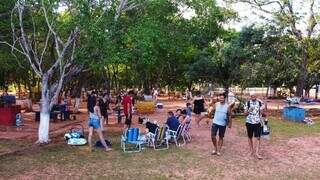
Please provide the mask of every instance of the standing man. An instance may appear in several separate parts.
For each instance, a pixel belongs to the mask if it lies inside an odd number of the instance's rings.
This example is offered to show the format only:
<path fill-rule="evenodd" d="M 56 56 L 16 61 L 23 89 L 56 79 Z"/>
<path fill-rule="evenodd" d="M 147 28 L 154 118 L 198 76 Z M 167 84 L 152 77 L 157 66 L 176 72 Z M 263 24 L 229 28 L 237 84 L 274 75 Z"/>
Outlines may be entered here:
<path fill-rule="evenodd" d="M 133 90 L 130 90 L 127 95 L 124 96 L 122 102 L 123 107 L 126 120 L 125 118 L 125 127 L 123 128 L 130 128 L 132 123 L 132 117 L 133 101 Z"/>
<path fill-rule="evenodd" d="M 213 107 L 213 111 L 215 111 L 211 132 L 211 136 L 212 142 L 214 146 L 214 150 L 212 151 L 212 155 L 216 155 L 221 156 L 221 150 L 222 148 L 224 135 L 226 130 L 226 128 L 227 124 L 230 129 L 232 124 L 230 113 L 230 109 L 228 103 L 226 102 L 226 98 L 225 94 L 219 94 L 219 100 Z M 219 138 L 217 141 L 216 135 L 217 137 L 217 133 L 219 133 Z"/>
<path fill-rule="evenodd" d="M 248 138 L 248 141 L 251 154 L 252 155 L 259 159 L 263 159 L 261 155 L 260 156 L 260 151 L 261 123 L 261 112 L 264 108 L 264 105 L 262 101 L 258 100 L 256 95 L 254 93 L 250 93 L 250 99 L 247 103 L 246 101 L 245 110 L 245 115 L 247 115 L 246 122 L 246 126 Z"/>

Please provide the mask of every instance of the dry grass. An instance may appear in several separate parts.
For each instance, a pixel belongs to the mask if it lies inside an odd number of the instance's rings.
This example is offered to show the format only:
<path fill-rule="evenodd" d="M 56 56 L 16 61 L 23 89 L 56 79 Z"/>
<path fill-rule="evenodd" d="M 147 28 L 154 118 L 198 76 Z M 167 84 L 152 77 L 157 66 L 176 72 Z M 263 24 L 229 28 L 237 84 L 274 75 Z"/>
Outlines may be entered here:
<path fill-rule="evenodd" d="M 230 132 L 226 138 L 225 151 L 225 155 L 219 158 L 211 156 L 208 151 L 211 147 L 210 141 L 202 141 L 196 140 L 185 148 L 178 148 L 171 144 L 170 150 L 160 151 L 155 151 L 151 149 L 147 149 L 140 153 L 128 154 L 123 153 L 120 149 L 119 138 L 120 132 L 107 132 L 113 144 L 114 151 L 107 153 L 97 148 L 93 153 L 88 151 L 87 146 L 75 147 L 65 145 L 61 139 L 57 140 L 58 143 L 40 147 L 33 148 L 22 152 L 0 157 L 0 179 L 212 179 L 217 178 L 230 179 L 320 179 L 319 172 L 320 168 L 313 162 L 320 158 L 319 152 L 308 151 L 302 152 L 297 151 L 295 141 L 290 140 L 301 136 L 305 137 L 318 135 L 320 132 L 320 122 L 316 120 L 316 125 L 312 126 L 308 126 L 303 124 L 298 124 L 271 118 L 270 121 L 272 136 L 272 143 L 264 146 L 274 148 L 264 150 L 269 156 L 266 160 L 262 161 L 251 160 L 243 156 L 243 149 L 246 145 L 241 146 L 242 149 L 233 148 L 238 146 L 234 140 L 244 141 L 245 135 L 244 122 L 244 118 L 237 118 L 235 122 L 233 131 L 236 133 Z M 31 142 L 0 140 L 1 151 L 22 147 L 32 144 Z M 204 129 L 203 134 L 209 134 L 209 129 Z M 285 140 L 289 142 L 286 144 L 282 143 Z M 305 161 L 310 163 L 300 164 Z M 295 166 L 294 162 L 300 163 Z M 308 152 L 311 159 L 308 159 Z M 313 144 L 308 141 L 305 143 Z"/>

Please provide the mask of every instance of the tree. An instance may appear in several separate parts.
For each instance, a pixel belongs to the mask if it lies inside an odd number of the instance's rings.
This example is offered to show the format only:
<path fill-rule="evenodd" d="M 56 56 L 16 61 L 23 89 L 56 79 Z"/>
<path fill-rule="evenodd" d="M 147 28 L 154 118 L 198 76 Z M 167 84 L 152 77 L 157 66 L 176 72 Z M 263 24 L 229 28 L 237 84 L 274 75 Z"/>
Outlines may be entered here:
<path fill-rule="evenodd" d="M 85 1 L 71 1 L 67 4 L 69 16 L 63 16 L 58 11 L 60 1 L 32 0 L 34 1 L 17 0 L 11 14 L 12 42 L 2 41 L 0 43 L 8 45 L 16 52 L 20 53 L 25 58 L 25 62 L 29 64 L 34 72 L 41 80 L 41 98 L 40 121 L 38 137 L 38 143 L 49 143 L 49 129 L 50 111 L 53 105 L 57 102 L 59 94 L 66 80 L 71 76 L 81 71 L 81 66 L 78 66 L 75 59 L 75 53 L 81 30 L 81 20 L 93 17 L 90 13 L 90 7 L 93 7 L 98 1 L 91 2 Z M 127 10 L 136 6 L 136 4 L 125 0 L 121 0 L 116 11 L 115 18 L 116 20 L 122 11 Z M 30 29 L 26 28 L 26 19 L 30 19 L 31 25 Z M 92 21 L 99 21 L 100 17 L 95 17 Z M 109 4 L 106 4 L 105 12 L 108 10 Z M 69 32 L 67 35 L 65 32 Z"/>
<path fill-rule="evenodd" d="M 259 10 L 265 14 L 271 15 L 273 20 L 283 31 L 283 33 L 292 35 L 297 41 L 297 45 L 300 49 L 299 58 L 297 65 L 299 65 L 299 75 L 297 80 L 296 89 L 296 95 L 300 97 L 303 95 L 303 90 L 305 87 L 308 74 L 307 66 L 309 62 L 308 56 L 308 43 L 305 42 L 314 36 L 316 32 L 316 26 L 319 24 L 317 12 L 317 4 L 320 2 L 317 0 L 311 0 L 307 2 L 303 2 L 304 6 L 307 4 L 308 9 L 301 8 L 302 1 L 284 0 L 276 0 L 272 1 L 268 0 L 259 0 L 261 1 L 253 0 L 224 0 L 231 3 L 238 2 L 243 2 L 248 4 Z"/>

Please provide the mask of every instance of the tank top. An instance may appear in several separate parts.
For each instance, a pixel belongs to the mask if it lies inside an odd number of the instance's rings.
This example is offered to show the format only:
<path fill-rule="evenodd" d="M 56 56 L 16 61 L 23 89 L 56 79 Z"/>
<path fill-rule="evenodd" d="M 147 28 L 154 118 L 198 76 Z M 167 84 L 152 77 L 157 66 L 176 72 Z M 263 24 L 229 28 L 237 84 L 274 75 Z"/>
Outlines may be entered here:
<path fill-rule="evenodd" d="M 91 111 L 89 114 L 90 118 L 94 119 L 98 119 L 99 121 L 99 117 L 95 110 L 95 109 L 94 107 L 94 112 L 92 113 Z"/>
<path fill-rule="evenodd" d="M 216 106 L 215 109 L 215 113 L 213 121 L 213 123 L 221 126 L 226 126 L 227 122 L 228 105 L 227 103 L 223 104 L 223 105 L 219 102 L 218 102 L 214 105 Z"/>

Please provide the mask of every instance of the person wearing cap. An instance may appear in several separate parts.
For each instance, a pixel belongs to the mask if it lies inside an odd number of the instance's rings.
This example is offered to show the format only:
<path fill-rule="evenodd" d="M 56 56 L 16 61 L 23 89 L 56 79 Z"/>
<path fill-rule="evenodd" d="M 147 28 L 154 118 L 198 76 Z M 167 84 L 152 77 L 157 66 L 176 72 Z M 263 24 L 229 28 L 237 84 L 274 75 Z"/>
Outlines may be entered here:
<path fill-rule="evenodd" d="M 265 107 L 263 102 L 262 101 L 257 99 L 257 96 L 253 93 L 251 91 L 250 96 L 250 100 L 246 102 L 245 107 L 246 122 L 246 126 L 248 139 L 249 146 L 251 154 L 252 155 L 259 159 L 263 159 L 261 155 L 260 154 L 260 148 L 261 140 L 260 142 L 261 132 L 261 113 Z"/>

